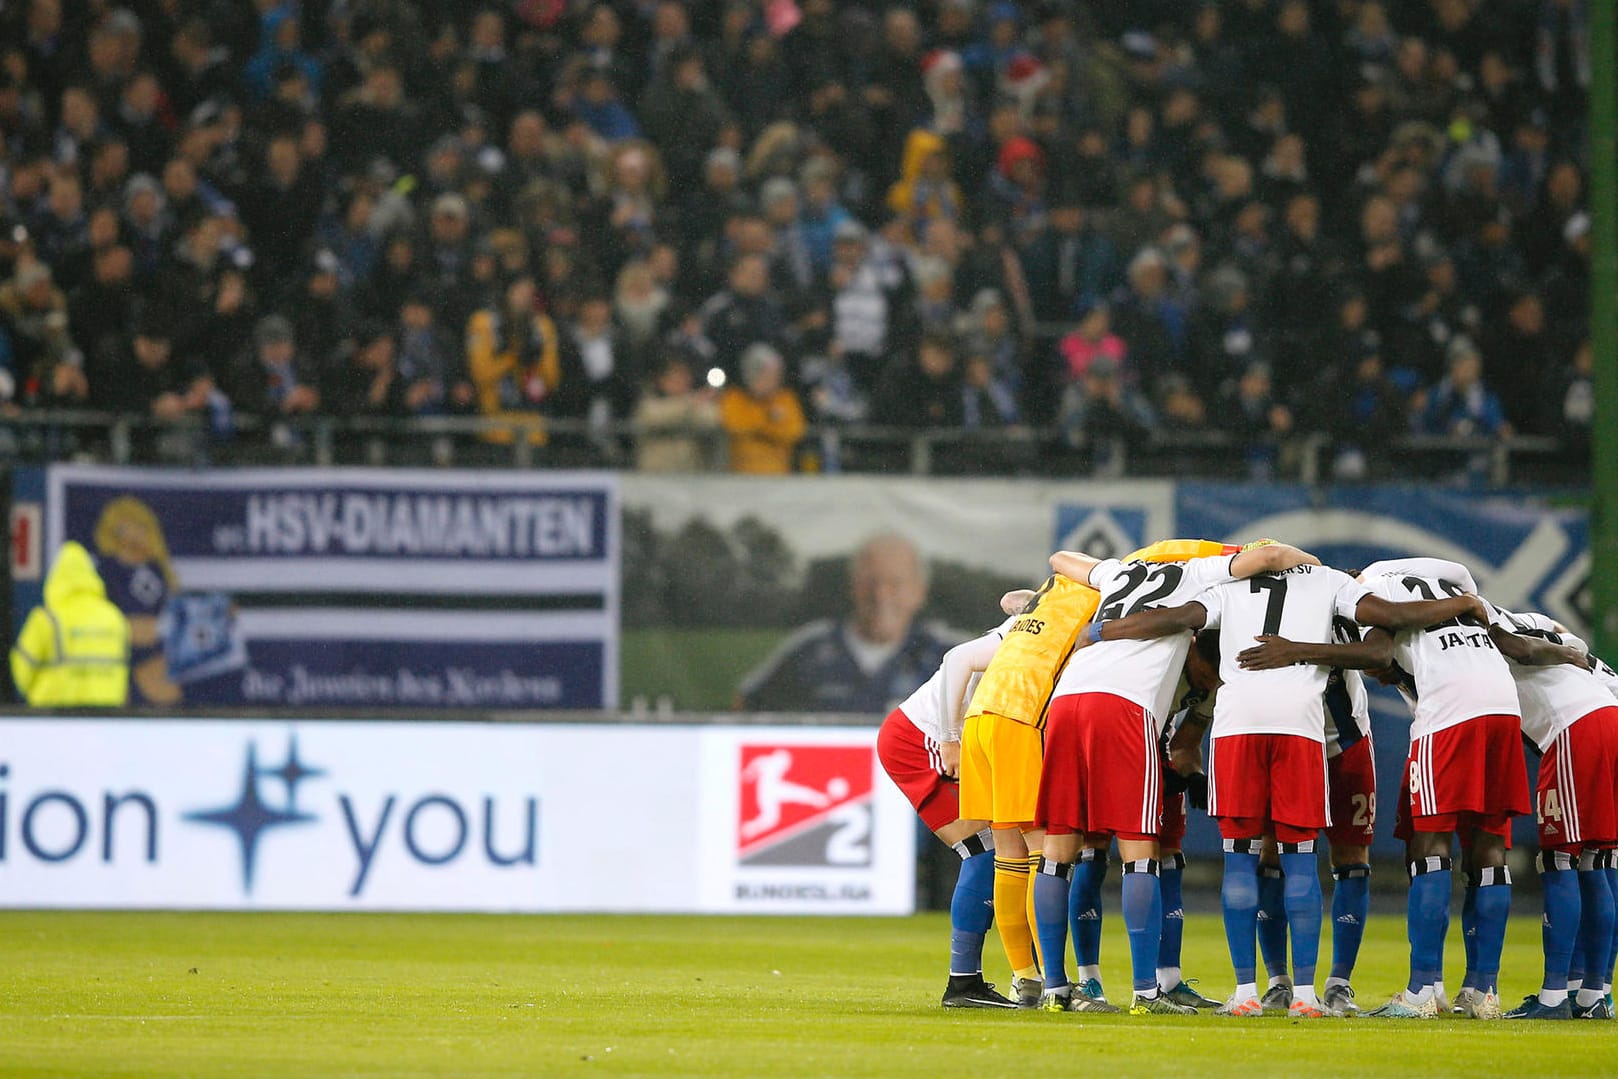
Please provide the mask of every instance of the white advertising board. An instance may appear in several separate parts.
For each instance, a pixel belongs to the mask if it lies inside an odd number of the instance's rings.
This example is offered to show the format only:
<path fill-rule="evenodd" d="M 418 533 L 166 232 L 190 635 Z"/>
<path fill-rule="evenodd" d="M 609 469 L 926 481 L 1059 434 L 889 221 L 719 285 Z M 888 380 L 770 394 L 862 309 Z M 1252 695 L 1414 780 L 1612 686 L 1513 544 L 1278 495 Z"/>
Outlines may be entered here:
<path fill-rule="evenodd" d="M 552 911 L 753 911 L 763 913 L 909 913 L 913 908 L 914 815 L 875 763 L 875 730 L 355 721 L 92 720 L 0 719 L 0 906 L 209 909 Z"/>

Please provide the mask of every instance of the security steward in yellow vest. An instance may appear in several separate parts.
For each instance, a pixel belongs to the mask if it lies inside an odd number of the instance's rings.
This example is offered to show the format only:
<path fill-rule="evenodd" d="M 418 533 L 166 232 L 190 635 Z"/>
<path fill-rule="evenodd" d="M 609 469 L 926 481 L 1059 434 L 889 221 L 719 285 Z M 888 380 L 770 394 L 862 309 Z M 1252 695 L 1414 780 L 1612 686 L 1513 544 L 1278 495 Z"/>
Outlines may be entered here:
<path fill-rule="evenodd" d="M 128 693 L 130 630 L 124 614 L 106 598 L 105 587 L 87 550 L 71 540 L 62 547 L 44 585 L 45 604 L 32 610 L 9 656 L 13 682 L 31 707 L 119 707 L 126 703 Z"/>

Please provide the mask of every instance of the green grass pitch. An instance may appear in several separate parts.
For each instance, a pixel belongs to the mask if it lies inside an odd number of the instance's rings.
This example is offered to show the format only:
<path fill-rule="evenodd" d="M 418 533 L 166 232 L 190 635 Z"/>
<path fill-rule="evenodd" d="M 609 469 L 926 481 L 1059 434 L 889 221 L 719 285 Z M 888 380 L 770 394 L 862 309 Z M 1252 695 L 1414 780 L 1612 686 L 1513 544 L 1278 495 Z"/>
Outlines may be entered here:
<path fill-rule="evenodd" d="M 68 913 L 0 912 L 0 1076 L 796 1076 L 1283 1075 L 1565 1076 L 1613 1074 L 1618 1058 L 1618 1025 L 1489 1023 L 1187 1018 L 947 1012 L 938 1007 L 947 955 L 948 919 L 936 913 L 901 919 L 795 919 L 622 916 L 484 916 Z M 1402 918 L 1373 916 L 1356 982 L 1368 1008 L 1400 984 L 1405 960 Z M 1186 967 L 1210 996 L 1229 992 L 1230 974 L 1218 920 L 1205 914 L 1187 921 Z M 1538 981 L 1538 919 L 1520 916 L 1512 924 L 1504 966 L 1508 1005 Z M 1116 918 L 1109 918 L 1103 973 L 1116 999 L 1126 984 L 1126 943 Z M 991 934 L 988 976 L 1005 984 L 1004 961 Z M 1458 924 L 1452 924 L 1448 973 L 1459 982 Z"/>

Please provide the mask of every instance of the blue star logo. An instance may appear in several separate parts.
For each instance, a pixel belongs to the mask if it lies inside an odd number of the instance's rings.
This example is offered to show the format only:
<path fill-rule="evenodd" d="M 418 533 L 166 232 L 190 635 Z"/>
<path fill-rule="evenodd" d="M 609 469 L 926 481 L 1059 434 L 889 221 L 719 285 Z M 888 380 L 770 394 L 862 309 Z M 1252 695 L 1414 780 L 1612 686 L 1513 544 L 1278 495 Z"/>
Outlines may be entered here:
<path fill-rule="evenodd" d="M 241 846 L 244 891 L 251 895 L 259 839 L 268 831 L 276 827 L 312 823 L 317 817 L 297 809 L 297 787 L 305 780 L 325 775 L 322 770 L 307 767 L 298 756 L 296 737 L 290 740 L 286 763 L 274 768 L 260 768 L 257 762 L 256 743 L 249 742 L 242 780 L 242 787 L 234 803 L 217 809 L 187 813 L 186 820 L 222 827 L 234 831 Z M 265 778 L 278 779 L 285 785 L 286 800 L 284 808 L 277 808 L 266 803 L 261 795 L 260 780 Z"/>

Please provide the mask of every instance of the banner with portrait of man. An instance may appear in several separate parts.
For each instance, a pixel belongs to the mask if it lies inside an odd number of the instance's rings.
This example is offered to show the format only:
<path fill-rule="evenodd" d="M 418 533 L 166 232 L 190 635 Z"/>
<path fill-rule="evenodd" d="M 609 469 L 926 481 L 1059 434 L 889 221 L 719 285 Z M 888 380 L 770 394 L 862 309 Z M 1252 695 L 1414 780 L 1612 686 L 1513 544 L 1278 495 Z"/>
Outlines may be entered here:
<path fill-rule="evenodd" d="M 1048 574 L 1047 556 L 1061 545 L 1118 555 L 1172 529 L 1173 486 L 1162 481 L 1121 484 L 865 477 L 799 477 L 789 484 L 748 477 L 692 477 L 682 482 L 627 476 L 622 481 L 624 523 L 623 678 L 621 698 L 626 705 L 671 709 L 884 714 L 930 675 L 948 647 L 1000 621 L 997 599 L 1008 588 L 1035 586 Z"/>

